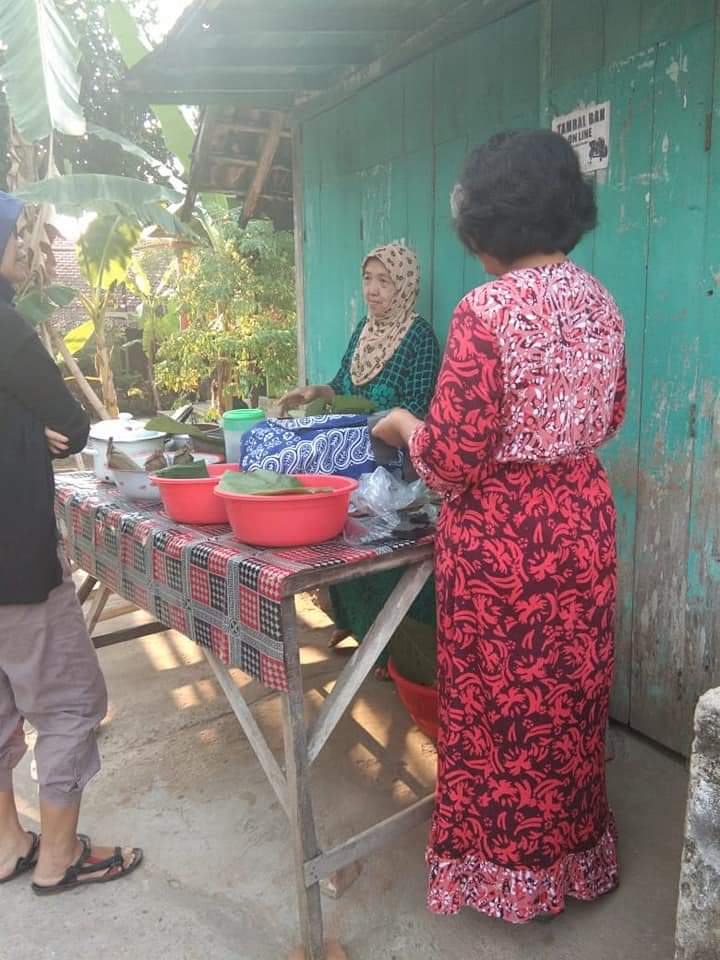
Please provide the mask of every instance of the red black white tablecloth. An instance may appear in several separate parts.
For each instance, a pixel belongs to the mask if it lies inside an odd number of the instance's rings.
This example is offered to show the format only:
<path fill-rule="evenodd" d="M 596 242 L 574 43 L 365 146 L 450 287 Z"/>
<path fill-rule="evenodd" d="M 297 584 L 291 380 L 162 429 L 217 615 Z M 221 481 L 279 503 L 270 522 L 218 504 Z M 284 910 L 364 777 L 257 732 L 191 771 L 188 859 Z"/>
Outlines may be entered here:
<path fill-rule="evenodd" d="M 338 540 L 309 548 L 267 549 L 245 545 L 235 539 L 227 526 L 193 526 L 176 524 L 163 513 L 161 505 L 122 499 L 113 486 L 98 482 L 92 473 L 60 473 L 56 478 L 56 513 L 70 558 L 81 568 L 133 604 L 150 612 L 165 626 L 176 629 L 215 654 L 225 665 L 237 667 L 274 690 L 288 689 L 280 602 L 298 591 L 293 582 L 311 570 L 354 564 L 417 545 L 415 541 L 398 541 L 355 547 Z"/>

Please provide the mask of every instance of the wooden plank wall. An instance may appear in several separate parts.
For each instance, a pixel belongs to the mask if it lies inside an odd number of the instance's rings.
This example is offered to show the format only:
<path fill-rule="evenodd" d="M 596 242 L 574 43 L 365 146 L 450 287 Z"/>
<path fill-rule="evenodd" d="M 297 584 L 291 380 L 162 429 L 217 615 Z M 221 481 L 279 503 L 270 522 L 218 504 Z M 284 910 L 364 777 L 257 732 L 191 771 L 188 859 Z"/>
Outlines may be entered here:
<path fill-rule="evenodd" d="M 435 52 L 363 90 L 349 100 L 303 124 L 306 352 L 310 381 L 325 381 L 333 374 L 351 331 L 363 313 L 359 261 L 373 245 L 400 237 L 416 248 L 424 271 L 420 309 L 443 338 L 455 303 L 484 277 L 478 264 L 464 253 L 450 227 L 449 194 L 468 149 L 504 127 L 539 125 L 543 102 L 556 114 L 593 101 L 612 100 L 611 165 L 596 178 L 601 224 L 577 249 L 576 260 L 596 273 L 614 292 L 626 317 L 630 381 L 628 418 L 622 433 L 605 451 L 619 509 L 620 587 L 617 676 L 613 715 L 676 750 L 687 751 L 697 694 L 720 681 L 719 410 L 720 382 L 720 124 L 716 124 L 714 145 L 707 137 L 708 117 L 720 111 L 720 0 L 542 0 L 509 17 Z"/>

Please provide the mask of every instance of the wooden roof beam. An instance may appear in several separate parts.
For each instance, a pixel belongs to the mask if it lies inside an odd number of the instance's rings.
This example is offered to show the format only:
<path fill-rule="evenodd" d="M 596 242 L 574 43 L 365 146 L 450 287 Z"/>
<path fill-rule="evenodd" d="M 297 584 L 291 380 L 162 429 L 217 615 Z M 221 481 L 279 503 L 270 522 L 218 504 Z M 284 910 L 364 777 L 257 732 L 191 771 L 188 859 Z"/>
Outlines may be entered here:
<path fill-rule="evenodd" d="M 286 124 L 286 117 L 281 113 L 276 113 L 273 117 L 270 125 L 270 129 L 262 150 L 251 186 L 247 192 L 243 205 L 241 223 L 244 227 L 254 214 L 267 179 L 272 167 L 275 154 L 279 145 L 282 131 Z"/>

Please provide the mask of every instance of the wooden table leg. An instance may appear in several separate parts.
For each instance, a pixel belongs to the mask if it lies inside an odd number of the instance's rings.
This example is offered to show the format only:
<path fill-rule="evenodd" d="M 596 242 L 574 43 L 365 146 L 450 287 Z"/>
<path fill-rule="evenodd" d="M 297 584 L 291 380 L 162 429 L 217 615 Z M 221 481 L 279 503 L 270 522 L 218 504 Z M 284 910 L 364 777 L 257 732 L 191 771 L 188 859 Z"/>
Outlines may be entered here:
<path fill-rule="evenodd" d="M 78 600 L 81 606 L 84 604 L 90 595 L 98 581 L 92 575 L 88 574 L 78 588 L 77 593 Z"/>
<path fill-rule="evenodd" d="M 344 955 L 336 952 L 337 945 L 328 946 L 327 954 L 323 936 L 323 925 L 320 882 L 306 883 L 305 864 L 320 854 L 318 845 L 310 789 L 310 766 L 307 748 L 303 684 L 296 635 L 295 600 L 291 598 L 284 601 L 282 610 L 289 688 L 282 698 L 282 708 L 286 771 L 288 791 L 288 810 L 295 863 L 296 887 L 305 960 L 325 960 L 333 956 L 339 959 Z M 291 956 L 300 956 L 296 950 Z"/>
<path fill-rule="evenodd" d="M 93 633 L 105 606 L 112 594 L 111 589 L 99 582 L 91 603 L 90 609 L 86 618 L 86 624 L 88 633 L 91 637 Z"/>

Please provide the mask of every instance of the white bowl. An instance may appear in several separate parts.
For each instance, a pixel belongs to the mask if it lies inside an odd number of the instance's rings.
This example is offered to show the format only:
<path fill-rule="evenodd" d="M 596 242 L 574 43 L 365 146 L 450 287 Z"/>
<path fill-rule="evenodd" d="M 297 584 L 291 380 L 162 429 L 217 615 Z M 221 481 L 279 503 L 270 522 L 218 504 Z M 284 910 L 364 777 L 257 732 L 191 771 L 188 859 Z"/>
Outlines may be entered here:
<path fill-rule="evenodd" d="M 119 470 L 108 468 L 108 472 L 112 480 L 116 485 L 121 495 L 129 499 L 153 501 L 157 502 L 161 500 L 159 489 L 151 484 L 151 475 L 143 471 L 139 472 Z"/>

